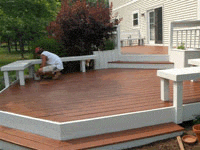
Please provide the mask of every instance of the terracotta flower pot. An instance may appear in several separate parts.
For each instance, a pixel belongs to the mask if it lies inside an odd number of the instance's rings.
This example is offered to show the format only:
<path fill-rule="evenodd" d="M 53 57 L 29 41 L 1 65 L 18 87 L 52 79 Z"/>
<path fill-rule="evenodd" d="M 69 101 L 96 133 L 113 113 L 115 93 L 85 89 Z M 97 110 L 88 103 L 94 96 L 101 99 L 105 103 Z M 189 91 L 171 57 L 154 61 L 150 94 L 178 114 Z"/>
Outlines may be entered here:
<path fill-rule="evenodd" d="M 200 141 L 200 124 L 197 124 L 193 126 L 193 131 L 196 135 L 198 139 L 199 143 Z"/>

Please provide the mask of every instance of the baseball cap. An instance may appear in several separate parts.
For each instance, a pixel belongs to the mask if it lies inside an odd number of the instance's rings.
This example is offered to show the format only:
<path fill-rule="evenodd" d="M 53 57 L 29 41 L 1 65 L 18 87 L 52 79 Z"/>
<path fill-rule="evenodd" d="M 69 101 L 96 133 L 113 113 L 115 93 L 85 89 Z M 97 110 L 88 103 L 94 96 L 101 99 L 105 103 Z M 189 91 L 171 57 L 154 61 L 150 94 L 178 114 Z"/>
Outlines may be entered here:
<path fill-rule="evenodd" d="M 36 47 L 38 48 L 35 48 L 35 53 L 38 53 L 40 51 L 40 47 Z"/>

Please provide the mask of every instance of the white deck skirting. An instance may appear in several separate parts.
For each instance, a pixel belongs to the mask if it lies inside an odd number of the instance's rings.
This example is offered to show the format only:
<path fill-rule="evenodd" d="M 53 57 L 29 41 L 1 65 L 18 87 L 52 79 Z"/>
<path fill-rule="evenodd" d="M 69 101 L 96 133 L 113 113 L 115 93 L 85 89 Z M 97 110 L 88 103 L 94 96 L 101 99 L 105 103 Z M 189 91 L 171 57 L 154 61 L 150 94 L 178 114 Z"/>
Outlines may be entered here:
<path fill-rule="evenodd" d="M 25 116 L 7 112 L 0 111 L 0 125 L 21 130 L 24 131 L 29 132 L 58 140 L 66 140 L 84 137 L 102 134 L 107 133 L 116 132 L 131 129 L 160 124 L 172 122 L 175 122 L 175 107 L 168 107 L 164 108 L 156 109 L 144 111 L 134 112 L 109 116 L 80 120 L 65 122 L 57 122 Z M 189 120 L 194 119 L 195 115 L 200 113 L 199 107 L 200 103 L 196 103 L 183 106 L 183 114 L 188 114 L 184 116 L 183 120 L 185 121 Z M 195 106 L 197 107 L 192 107 Z"/>

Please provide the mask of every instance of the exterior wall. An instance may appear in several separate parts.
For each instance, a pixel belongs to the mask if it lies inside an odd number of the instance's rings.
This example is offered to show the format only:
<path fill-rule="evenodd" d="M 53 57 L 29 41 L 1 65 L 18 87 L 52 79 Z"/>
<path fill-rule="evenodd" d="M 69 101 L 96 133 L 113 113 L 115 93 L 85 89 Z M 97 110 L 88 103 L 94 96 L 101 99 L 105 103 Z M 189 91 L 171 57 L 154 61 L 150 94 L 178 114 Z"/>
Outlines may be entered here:
<path fill-rule="evenodd" d="M 112 1 L 113 5 L 113 9 L 117 9 L 116 8 L 125 4 L 128 2 L 132 1 L 130 0 L 109 0 L 109 5 Z"/>
<path fill-rule="evenodd" d="M 124 5 L 124 7 L 123 7 L 115 8 L 113 11 L 113 13 L 118 12 L 119 16 L 123 18 L 123 19 L 120 25 L 121 25 L 121 32 L 123 32 L 128 31 L 136 29 L 140 30 L 141 36 L 143 38 L 145 38 L 145 44 L 148 44 L 148 39 L 147 41 L 148 35 L 148 21 L 147 23 L 148 15 L 148 11 L 155 8 L 162 7 L 163 17 L 163 42 L 164 46 L 168 46 L 169 40 L 169 24 L 171 21 L 184 20 L 194 20 L 198 19 L 199 15 L 198 6 L 200 2 L 200 0 L 189 0 L 191 1 L 185 0 L 181 0 L 177 1 L 173 0 L 139 0 L 135 2 L 128 5 Z M 139 24 L 137 27 L 133 27 L 133 12 L 135 12 L 136 11 L 140 12 L 139 13 Z M 115 7 L 117 3 L 115 3 L 115 0 L 113 0 Z M 141 14 L 145 14 L 142 17 Z"/>
<path fill-rule="evenodd" d="M 200 0 L 198 0 L 198 6 L 197 10 L 198 14 L 198 20 L 200 20 L 200 8 L 199 10 L 200 6 Z"/>

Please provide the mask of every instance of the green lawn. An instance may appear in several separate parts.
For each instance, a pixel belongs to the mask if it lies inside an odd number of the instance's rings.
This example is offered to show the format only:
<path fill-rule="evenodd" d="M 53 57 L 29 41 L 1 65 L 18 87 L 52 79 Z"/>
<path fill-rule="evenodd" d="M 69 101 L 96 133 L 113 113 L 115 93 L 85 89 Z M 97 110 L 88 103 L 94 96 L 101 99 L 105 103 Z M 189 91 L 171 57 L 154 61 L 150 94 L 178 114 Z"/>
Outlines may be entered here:
<path fill-rule="evenodd" d="M 13 49 L 12 48 L 11 53 L 8 52 L 7 47 L 0 47 L 0 67 L 15 61 L 23 59 L 21 58 L 21 54 L 18 52 L 17 52 Z M 0 71 L 0 90 L 4 88 L 3 74 L 4 73 Z M 33 54 L 29 53 L 31 52 L 26 52 L 24 55 L 25 59 L 31 59 L 33 58 Z M 15 80 L 15 74 L 17 73 L 13 72 L 9 72 L 9 77 L 10 75 L 11 80 Z M 25 75 L 28 71 L 29 70 L 25 70 Z"/>

